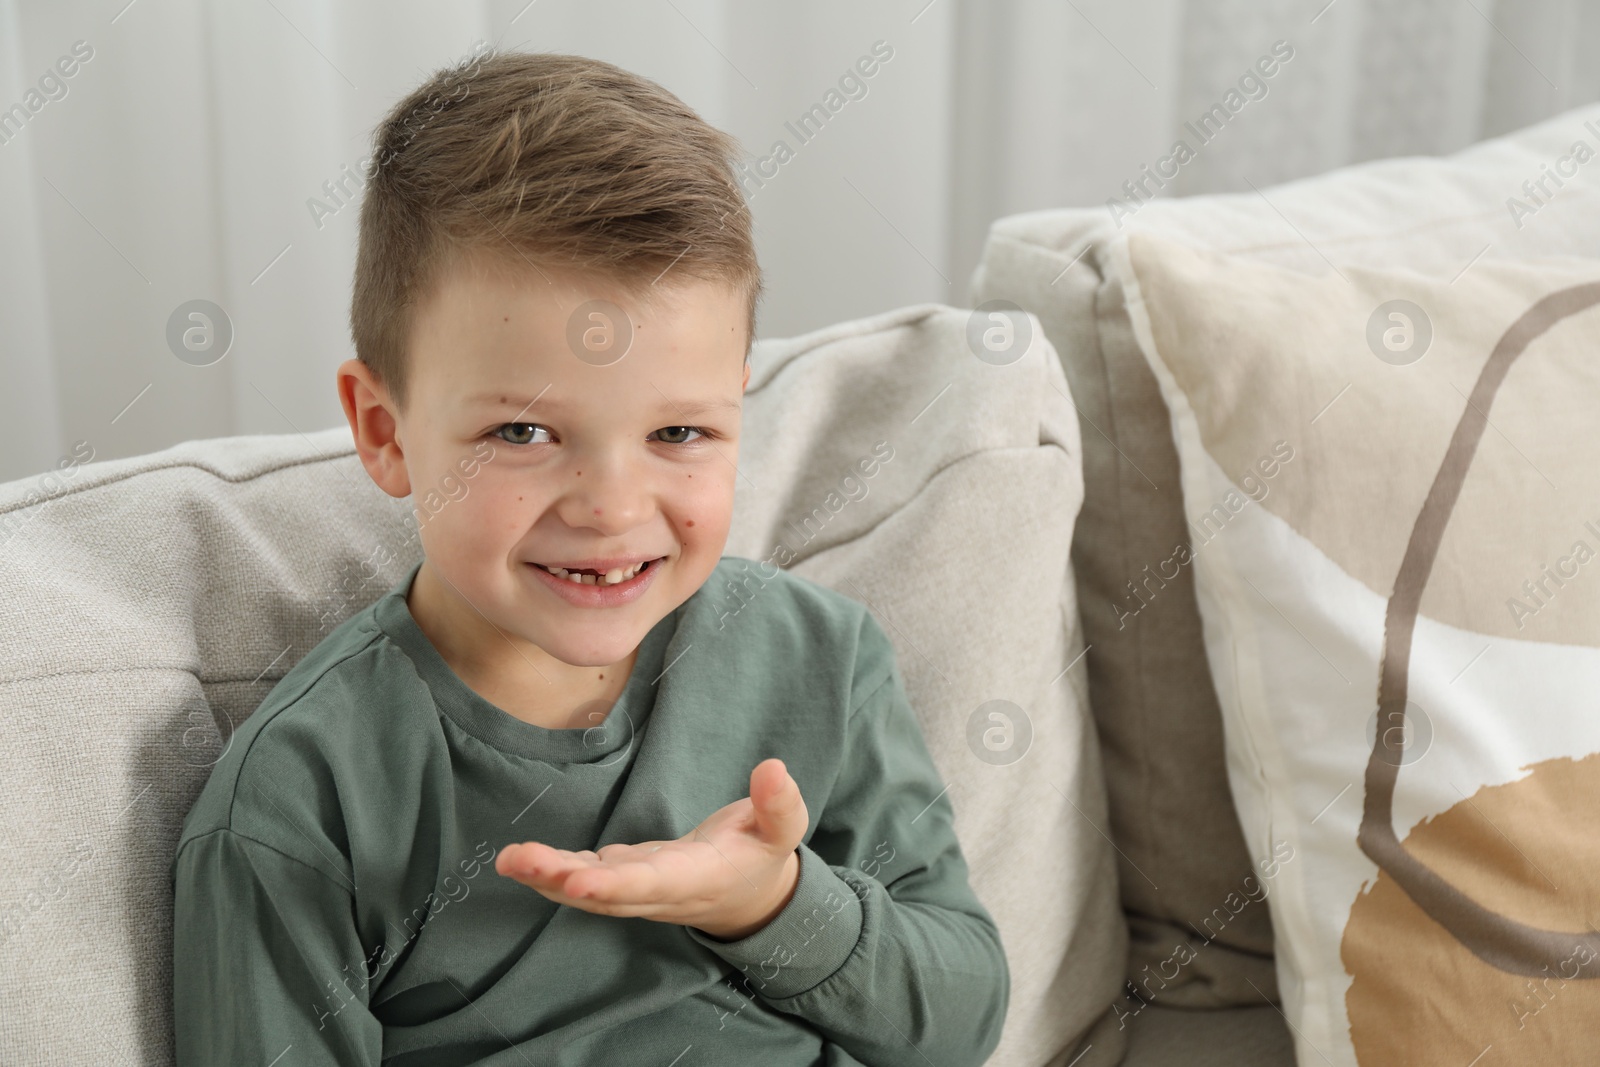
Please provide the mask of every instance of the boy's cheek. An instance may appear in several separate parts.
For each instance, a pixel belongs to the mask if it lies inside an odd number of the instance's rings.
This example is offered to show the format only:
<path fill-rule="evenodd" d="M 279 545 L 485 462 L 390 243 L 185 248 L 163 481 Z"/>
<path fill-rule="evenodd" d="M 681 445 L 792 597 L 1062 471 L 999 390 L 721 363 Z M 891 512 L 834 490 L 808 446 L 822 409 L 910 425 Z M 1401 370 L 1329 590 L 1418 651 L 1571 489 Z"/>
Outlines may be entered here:
<path fill-rule="evenodd" d="M 726 487 L 706 487 L 710 491 L 684 492 L 676 495 L 671 516 L 678 533 L 687 541 L 702 543 L 718 539 L 725 541 L 731 526 L 733 514 L 733 493 L 731 484 Z"/>
<path fill-rule="evenodd" d="M 502 558 L 525 538 L 537 514 L 526 509 L 526 502 L 519 502 L 514 492 L 506 499 L 498 499 L 481 486 L 464 497 L 454 500 L 442 497 L 414 502 L 413 507 L 423 548 L 430 557 L 485 562 L 498 556 Z"/>
<path fill-rule="evenodd" d="M 412 495 L 412 508 L 419 527 L 426 532 L 431 527 L 433 531 L 452 530 L 451 537 L 458 536 L 458 531 L 469 530 L 487 519 L 486 510 L 498 510 L 487 506 L 493 504 L 487 493 L 469 491 L 451 496 L 437 490 L 428 490 Z"/>

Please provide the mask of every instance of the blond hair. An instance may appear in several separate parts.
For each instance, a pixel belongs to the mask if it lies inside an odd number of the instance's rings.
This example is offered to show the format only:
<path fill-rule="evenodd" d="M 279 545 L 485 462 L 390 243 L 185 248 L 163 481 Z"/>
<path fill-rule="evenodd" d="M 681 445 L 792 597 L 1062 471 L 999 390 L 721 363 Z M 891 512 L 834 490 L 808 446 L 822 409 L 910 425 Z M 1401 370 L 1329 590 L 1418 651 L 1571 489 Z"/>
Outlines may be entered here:
<path fill-rule="evenodd" d="M 471 59 L 441 70 L 395 105 L 375 130 L 360 218 L 350 322 L 357 355 L 403 411 L 407 403 L 407 349 L 415 310 L 462 255 L 489 251 L 509 263 L 608 278 L 631 294 L 645 295 L 661 276 L 723 282 L 747 299 L 746 358 L 755 333 L 756 307 L 763 289 L 748 210 L 734 174 L 740 145 L 655 82 L 600 60 L 566 54 L 475 51 Z"/>

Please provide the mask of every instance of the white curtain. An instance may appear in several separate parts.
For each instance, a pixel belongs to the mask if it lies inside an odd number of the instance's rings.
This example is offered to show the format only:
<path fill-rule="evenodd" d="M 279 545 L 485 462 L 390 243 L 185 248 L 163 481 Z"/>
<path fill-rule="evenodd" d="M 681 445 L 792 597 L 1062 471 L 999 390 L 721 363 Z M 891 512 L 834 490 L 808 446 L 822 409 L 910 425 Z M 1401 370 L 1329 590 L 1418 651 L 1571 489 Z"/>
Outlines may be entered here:
<path fill-rule="evenodd" d="M 321 188 L 366 155 L 371 126 L 402 93 L 482 40 L 507 48 L 578 52 L 609 60 L 657 80 L 742 141 L 752 164 L 782 139 L 794 153 L 749 192 L 770 291 L 762 309 L 761 336 L 783 336 L 914 302 L 968 303 L 967 284 L 989 221 L 1006 213 L 1069 206 L 1099 206 L 1165 167 L 1160 196 L 1244 190 L 1392 154 L 1441 154 L 1600 97 L 1600 0 L 806 0 L 478 0 L 456 3 L 358 0 L 0 0 L 0 479 L 24 478 L 77 461 L 138 454 L 196 437 L 309 431 L 342 424 L 331 372 L 352 353 L 346 322 L 357 213 Z M 220 305 L 235 331 L 227 356 L 204 367 L 176 357 L 166 341 L 169 317 L 196 298 Z M 841 76 L 877 45 L 893 53 L 804 144 L 788 126 L 839 87 Z M 1189 160 L 1172 161 L 1173 144 L 1218 105 L 1230 116 Z M 319 219 L 307 205 L 313 197 L 339 209 Z"/>

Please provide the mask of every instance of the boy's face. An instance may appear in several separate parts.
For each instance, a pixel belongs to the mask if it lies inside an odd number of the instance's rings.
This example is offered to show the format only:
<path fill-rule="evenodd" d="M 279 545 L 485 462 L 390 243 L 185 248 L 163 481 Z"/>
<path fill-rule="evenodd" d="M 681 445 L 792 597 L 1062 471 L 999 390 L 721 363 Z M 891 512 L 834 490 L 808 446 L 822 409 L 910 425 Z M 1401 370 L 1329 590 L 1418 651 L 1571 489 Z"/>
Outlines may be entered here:
<path fill-rule="evenodd" d="M 731 520 L 743 392 L 747 379 L 744 299 L 726 285 L 686 278 L 652 287 L 648 304 L 606 283 L 479 258 L 447 274 L 414 316 L 407 409 L 402 415 L 358 360 L 340 367 L 340 395 L 360 446 L 364 437 L 355 413 L 366 404 L 373 448 L 360 448 L 369 473 L 392 496 L 412 495 L 425 554 L 441 589 L 442 617 L 457 639 L 477 645 L 484 662 L 496 659 L 495 646 L 535 663 L 540 651 L 574 666 L 604 666 L 626 659 L 650 628 L 705 583 L 722 554 Z M 632 339 L 621 359 L 604 345 L 620 324 L 577 311 L 593 300 L 607 300 L 631 321 Z M 540 564 L 611 571 L 586 585 L 547 572 Z M 647 561 L 636 577 L 611 585 L 612 579 Z"/>

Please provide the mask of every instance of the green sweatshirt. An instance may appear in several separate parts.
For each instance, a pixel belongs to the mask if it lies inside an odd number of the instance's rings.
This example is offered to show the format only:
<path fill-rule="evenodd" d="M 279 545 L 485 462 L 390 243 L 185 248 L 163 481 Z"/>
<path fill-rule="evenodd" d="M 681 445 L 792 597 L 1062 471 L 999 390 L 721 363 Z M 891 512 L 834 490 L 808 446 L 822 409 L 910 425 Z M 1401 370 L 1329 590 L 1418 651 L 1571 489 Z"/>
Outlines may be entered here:
<path fill-rule="evenodd" d="M 666 1066 L 980 1065 L 998 1043 L 1011 981 L 996 926 L 971 890 L 949 800 L 908 703 L 890 643 L 868 611 L 847 597 L 773 567 L 729 555 L 700 590 L 648 631 L 622 696 L 596 728 L 551 730 L 519 720 L 476 694 L 452 671 L 413 620 L 404 598 L 416 573 L 335 629 L 286 675 L 237 731 L 185 821 L 174 861 L 174 997 L 177 1067 L 344 1065 L 525 1067 L 630 1064 Z M 750 770 L 772 755 L 784 760 L 810 810 L 795 894 L 771 924 L 740 940 L 722 943 L 690 927 L 565 908 L 492 868 L 501 846 L 530 839 L 577 852 L 610 843 L 680 838 L 718 808 L 747 796 Z"/>

